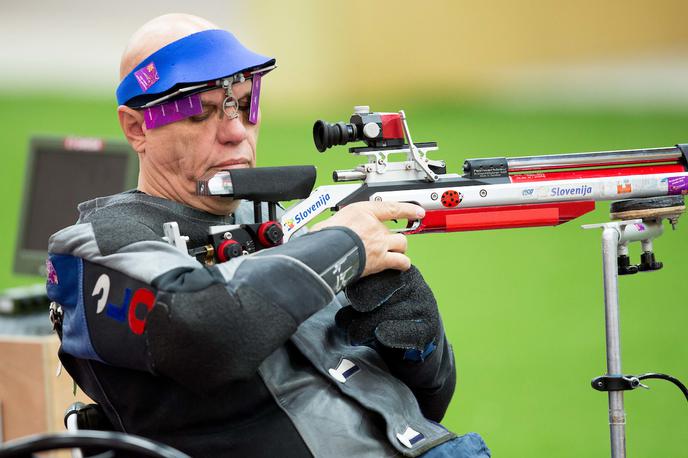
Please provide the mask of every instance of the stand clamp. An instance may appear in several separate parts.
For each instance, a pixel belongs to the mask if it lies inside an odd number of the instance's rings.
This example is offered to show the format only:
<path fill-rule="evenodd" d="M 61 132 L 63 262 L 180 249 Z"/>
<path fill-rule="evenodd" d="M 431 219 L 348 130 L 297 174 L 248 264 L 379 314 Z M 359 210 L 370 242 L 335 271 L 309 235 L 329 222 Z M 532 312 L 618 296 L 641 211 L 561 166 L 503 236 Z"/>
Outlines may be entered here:
<path fill-rule="evenodd" d="M 646 373 L 639 375 L 607 375 L 594 378 L 591 382 L 591 387 L 598 391 L 623 391 L 632 390 L 641 387 L 649 390 L 649 387 L 640 382 L 641 380 L 650 379 L 659 379 L 671 382 L 681 390 L 688 402 L 688 388 L 680 381 L 676 378 L 667 374 L 657 373 Z"/>
<path fill-rule="evenodd" d="M 649 390 L 649 387 L 641 383 L 639 378 L 637 376 L 629 375 L 607 375 L 603 376 L 597 377 L 590 382 L 593 388 L 599 391 L 621 391 L 632 390 L 641 387 Z"/>

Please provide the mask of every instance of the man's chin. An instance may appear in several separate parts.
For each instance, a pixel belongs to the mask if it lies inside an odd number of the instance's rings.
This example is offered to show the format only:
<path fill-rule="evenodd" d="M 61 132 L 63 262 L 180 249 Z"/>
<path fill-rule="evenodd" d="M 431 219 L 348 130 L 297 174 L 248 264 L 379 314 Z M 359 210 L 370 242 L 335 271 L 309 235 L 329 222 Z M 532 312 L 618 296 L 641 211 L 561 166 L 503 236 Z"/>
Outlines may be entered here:
<path fill-rule="evenodd" d="M 228 197 L 217 197 L 207 196 L 200 199 L 206 208 L 203 210 L 216 215 L 228 215 L 234 213 L 240 204 L 240 200 L 236 200 Z"/>

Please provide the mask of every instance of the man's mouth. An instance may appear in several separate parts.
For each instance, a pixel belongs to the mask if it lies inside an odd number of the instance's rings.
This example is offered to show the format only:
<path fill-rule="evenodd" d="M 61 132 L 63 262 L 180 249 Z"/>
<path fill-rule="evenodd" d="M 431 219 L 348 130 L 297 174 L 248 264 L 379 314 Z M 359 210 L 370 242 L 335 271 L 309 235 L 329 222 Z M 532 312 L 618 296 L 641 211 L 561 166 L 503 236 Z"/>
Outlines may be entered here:
<path fill-rule="evenodd" d="M 232 160 L 221 163 L 212 167 L 215 169 L 223 170 L 241 168 L 249 168 L 249 162 L 245 160 L 241 159 L 242 160 Z"/>

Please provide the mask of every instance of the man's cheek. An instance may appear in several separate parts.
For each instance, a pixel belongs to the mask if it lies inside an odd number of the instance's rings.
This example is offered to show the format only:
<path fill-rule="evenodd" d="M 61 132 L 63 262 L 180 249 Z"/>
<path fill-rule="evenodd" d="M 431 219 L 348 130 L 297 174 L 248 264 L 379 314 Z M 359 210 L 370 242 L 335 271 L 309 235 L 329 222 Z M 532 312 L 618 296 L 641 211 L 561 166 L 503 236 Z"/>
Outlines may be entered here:
<path fill-rule="evenodd" d="M 249 132 L 248 141 L 250 146 L 251 152 L 251 167 L 255 167 L 257 160 L 257 153 L 258 131 L 258 125 L 255 125 L 253 131 Z"/>
<path fill-rule="evenodd" d="M 190 135 L 182 135 L 176 144 L 174 150 L 180 173 L 186 180 L 195 180 L 197 164 L 196 157 L 196 148 L 198 148 L 194 141 L 194 137 Z"/>

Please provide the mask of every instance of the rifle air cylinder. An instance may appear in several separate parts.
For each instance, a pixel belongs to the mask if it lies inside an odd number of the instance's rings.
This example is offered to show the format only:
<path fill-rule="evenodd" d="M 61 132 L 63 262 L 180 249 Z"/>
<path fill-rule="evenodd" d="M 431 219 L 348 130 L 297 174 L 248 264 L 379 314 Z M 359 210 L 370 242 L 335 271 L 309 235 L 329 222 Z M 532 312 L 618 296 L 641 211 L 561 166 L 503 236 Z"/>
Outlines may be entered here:
<path fill-rule="evenodd" d="M 628 166 L 643 165 L 654 163 L 683 163 L 687 165 L 687 159 L 682 149 L 678 146 L 672 147 L 631 150 L 579 153 L 505 158 L 490 158 L 468 159 L 464 162 L 464 171 L 468 176 L 485 178 L 489 177 L 506 176 L 513 173 L 524 172 L 531 172 L 562 169 L 588 169 L 624 165 Z"/>
<path fill-rule="evenodd" d="M 356 170 L 335 170 L 333 173 L 333 181 L 338 182 L 359 181 L 363 181 L 366 177 L 366 173 Z"/>
<path fill-rule="evenodd" d="M 512 172 L 573 167 L 584 167 L 640 163 L 659 162 L 677 162 L 682 156 L 680 149 L 676 147 L 660 148 L 633 150 L 564 154 L 507 158 L 508 170 Z"/>

